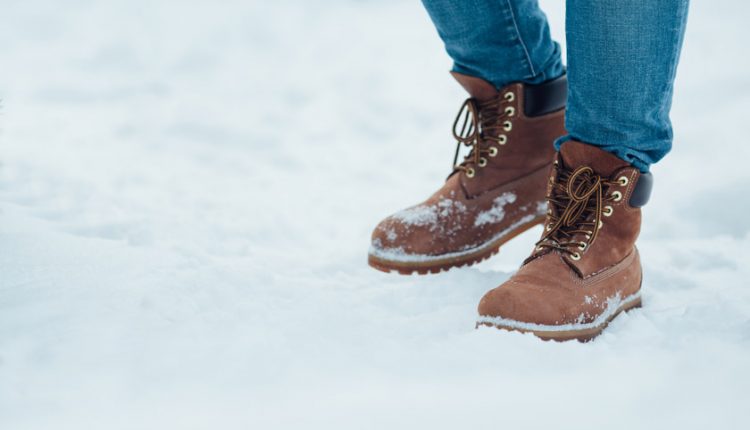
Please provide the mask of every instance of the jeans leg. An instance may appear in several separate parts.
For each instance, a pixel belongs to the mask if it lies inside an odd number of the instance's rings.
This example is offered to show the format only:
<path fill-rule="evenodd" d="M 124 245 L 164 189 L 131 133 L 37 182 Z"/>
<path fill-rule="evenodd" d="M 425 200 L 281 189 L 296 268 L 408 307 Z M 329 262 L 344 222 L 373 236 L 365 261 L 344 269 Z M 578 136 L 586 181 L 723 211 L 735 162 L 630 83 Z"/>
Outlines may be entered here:
<path fill-rule="evenodd" d="M 600 147 L 629 162 L 645 172 L 671 149 L 673 135 L 669 114 L 671 106 L 674 79 L 686 23 L 688 0 L 567 0 L 566 26 L 569 87 L 566 124 L 569 135 L 557 141 L 556 146 L 571 138 Z"/>
<path fill-rule="evenodd" d="M 538 83 L 558 77 L 564 73 L 559 45 L 551 39 L 548 23 L 536 0 L 422 0 L 440 36 L 444 42 L 448 53 L 454 61 L 453 71 L 485 79 L 499 88 L 513 82 Z"/>

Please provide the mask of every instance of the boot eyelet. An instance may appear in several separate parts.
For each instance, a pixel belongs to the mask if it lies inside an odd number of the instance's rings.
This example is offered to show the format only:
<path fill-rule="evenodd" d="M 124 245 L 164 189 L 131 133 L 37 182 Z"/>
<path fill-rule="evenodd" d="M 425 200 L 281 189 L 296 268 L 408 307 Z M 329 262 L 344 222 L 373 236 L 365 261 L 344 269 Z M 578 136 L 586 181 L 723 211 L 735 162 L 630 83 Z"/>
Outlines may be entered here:
<path fill-rule="evenodd" d="M 601 219 L 598 224 L 598 227 L 596 228 L 601 229 L 603 226 L 603 222 Z"/>
<path fill-rule="evenodd" d="M 507 92 L 504 94 L 504 98 L 508 101 L 511 102 L 515 100 L 515 94 L 512 92 Z"/>
<path fill-rule="evenodd" d="M 481 159 L 480 157 L 479 164 L 478 162 L 479 167 L 485 167 L 487 164 L 487 159 L 482 157 Z"/>
<path fill-rule="evenodd" d="M 577 261 L 581 259 L 581 255 L 577 252 L 571 255 L 571 259 Z"/>
<path fill-rule="evenodd" d="M 587 247 L 587 243 L 585 242 L 579 242 L 578 248 L 582 251 L 584 251 Z"/>
<path fill-rule="evenodd" d="M 498 136 L 498 143 L 501 145 L 505 145 L 507 142 L 507 136 L 504 134 L 502 134 Z"/>
<path fill-rule="evenodd" d="M 498 149 L 495 147 L 493 146 L 489 148 L 489 154 L 487 154 L 491 157 L 495 157 L 498 153 Z"/>
<path fill-rule="evenodd" d="M 509 106 L 505 108 L 505 112 L 507 116 L 514 116 L 515 112 L 515 108 L 513 106 Z"/>
<path fill-rule="evenodd" d="M 618 178 L 618 181 L 619 185 L 623 186 L 627 186 L 629 182 L 628 178 L 626 176 L 622 176 Z"/>
<path fill-rule="evenodd" d="M 602 214 L 607 217 L 611 216 L 613 213 L 613 207 L 609 205 L 606 205 L 604 209 Z"/>
<path fill-rule="evenodd" d="M 504 129 L 507 133 L 508 132 L 512 130 L 512 122 L 510 121 L 504 121 L 503 124 L 503 131 Z"/>
<path fill-rule="evenodd" d="M 612 194 L 613 200 L 616 202 L 618 202 L 622 200 L 622 193 L 618 191 L 614 191 Z"/>
<path fill-rule="evenodd" d="M 475 175 L 475 170 L 471 167 L 467 169 L 465 175 L 469 178 L 473 178 Z"/>

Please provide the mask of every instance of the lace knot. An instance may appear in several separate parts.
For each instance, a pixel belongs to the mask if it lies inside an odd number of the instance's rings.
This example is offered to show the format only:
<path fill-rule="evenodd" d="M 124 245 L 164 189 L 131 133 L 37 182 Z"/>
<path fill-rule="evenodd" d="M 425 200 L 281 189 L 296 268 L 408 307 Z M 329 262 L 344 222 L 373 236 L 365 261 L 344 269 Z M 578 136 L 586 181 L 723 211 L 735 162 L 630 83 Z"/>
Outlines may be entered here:
<path fill-rule="evenodd" d="M 587 166 L 582 166 L 572 171 L 557 166 L 556 173 L 557 178 L 553 183 L 548 198 L 550 211 L 547 218 L 546 232 L 537 244 L 537 251 L 556 250 L 569 254 L 575 259 L 581 259 L 578 250 L 584 250 L 594 242 L 602 225 L 602 218 L 606 191 L 612 182 L 599 175 L 591 168 Z M 586 240 L 578 240 L 582 234 Z"/>

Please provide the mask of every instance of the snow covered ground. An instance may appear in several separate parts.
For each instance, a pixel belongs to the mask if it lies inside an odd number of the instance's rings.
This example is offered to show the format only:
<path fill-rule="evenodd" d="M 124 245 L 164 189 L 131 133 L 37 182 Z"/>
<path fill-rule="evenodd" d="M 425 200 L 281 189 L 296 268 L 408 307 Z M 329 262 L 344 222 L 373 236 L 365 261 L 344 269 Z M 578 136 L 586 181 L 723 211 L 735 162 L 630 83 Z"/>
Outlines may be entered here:
<path fill-rule="evenodd" d="M 425 277 L 406 277 L 375 272 L 365 264 L 371 229 L 381 217 L 425 198 L 446 176 L 453 153 L 449 126 L 464 95 L 447 73 L 450 63 L 419 1 L 60 1 L 7 0 L 0 15 L 0 429 L 204 429 L 339 428 L 343 429 L 572 428 L 746 429 L 750 424 L 750 287 L 747 117 L 750 107 L 746 25 L 750 3 L 739 0 L 693 2 L 673 110 L 676 135 L 674 152 L 655 168 L 656 187 L 639 244 L 645 263 L 644 308 L 618 318 L 602 336 L 589 344 L 543 342 L 531 336 L 473 327 L 480 295 L 506 279 L 530 250 L 539 230 L 525 234 L 478 267 Z M 555 35 L 563 33 L 563 2 L 545 0 Z"/>

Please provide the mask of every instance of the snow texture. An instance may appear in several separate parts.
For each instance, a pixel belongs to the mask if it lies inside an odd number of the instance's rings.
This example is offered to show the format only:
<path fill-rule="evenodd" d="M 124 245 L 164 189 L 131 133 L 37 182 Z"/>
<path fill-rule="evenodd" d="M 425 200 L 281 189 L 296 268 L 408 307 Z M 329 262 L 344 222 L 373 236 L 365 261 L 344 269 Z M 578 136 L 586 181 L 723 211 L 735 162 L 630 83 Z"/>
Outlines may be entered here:
<path fill-rule="evenodd" d="M 387 275 L 365 265 L 371 230 L 384 216 L 429 197 L 448 175 L 454 148 L 449 127 L 465 95 L 447 72 L 451 64 L 420 2 L 355 0 L 280 1 L 7 0 L 0 14 L 0 421 L 1 429 L 458 429 L 462 428 L 557 429 L 746 429 L 750 424 L 750 285 L 747 159 L 746 115 L 750 110 L 746 25 L 750 2 L 736 0 L 694 1 L 673 100 L 675 143 L 672 153 L 654 168 L 655 190 L 647 207 L 639 246 L 644 264 L 643 308 L 616 318 L 602 336 L 589 344 L 544 342 L 529 335 L 475 327 L 477 302 L 485 292 L 507 279 L 532 249 L 539 227 L 510 242 L 497 256 L 478 266 L 426 277 Z M 556 38 L 563 41 L 563 2 L 542 0 Z"/>
<path fill-rule="evenodd" d="M 480 212 L 475 220 L 475 226 L 480 226 L 486 224 L 492 224 L 497 223 L 503 220 L 505 216 L 505 212 L 504 209 L 505 205 L 515 203 L 517 196 L 511 192 L 506 192 L 494 199 L 492 207 L 486 211 Z"/>
<path fill-rule="evenodd" d="M 402 247 L 389 247 L 384 245 L 379 239 L 375 239 L 370 246 L 369 253 L 370 254 L 385 260 L 400 262 L 429 262 L 464 256 L 482 251 L 496 246 L 497 241 L 511 233 L 518 228 L 533 221 L 535 217 L 534 215 L 527 215 L 520 218 L 505 229 L 495 234 L 479 246 L 466 247 L 459 251 L 437 255 L 432 255 L 409 253 Z"/>
<path fill-rule="evenodd" d="M 397 212 L 392 217 L 407 226 L 425 226 L 429 227 L 430 231 L 442 231 L 444 228 L 443 220 L 455 214 L 459 216 L 466 213 L 467 209 L 466 205 L 459 201 L 447 198 L 441 198 L 434 204 L 423 204 Z"/>

